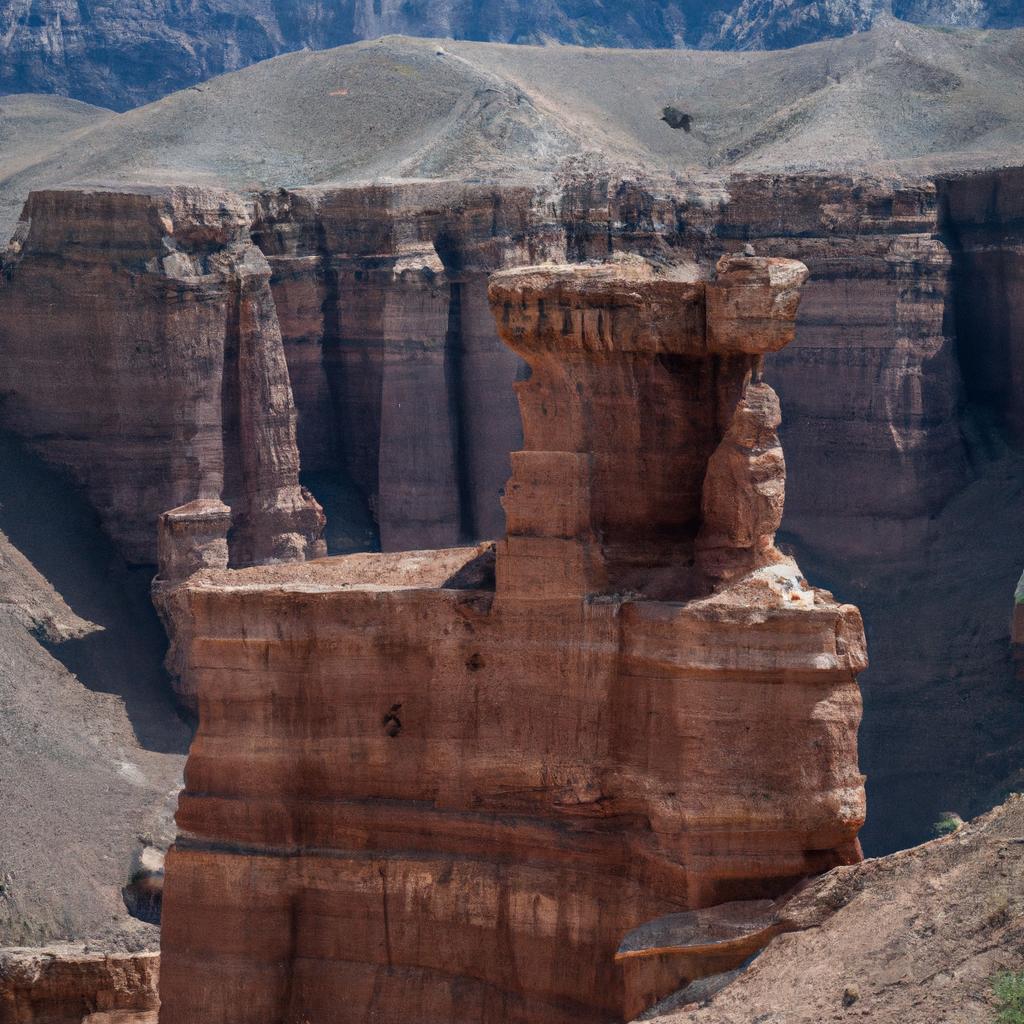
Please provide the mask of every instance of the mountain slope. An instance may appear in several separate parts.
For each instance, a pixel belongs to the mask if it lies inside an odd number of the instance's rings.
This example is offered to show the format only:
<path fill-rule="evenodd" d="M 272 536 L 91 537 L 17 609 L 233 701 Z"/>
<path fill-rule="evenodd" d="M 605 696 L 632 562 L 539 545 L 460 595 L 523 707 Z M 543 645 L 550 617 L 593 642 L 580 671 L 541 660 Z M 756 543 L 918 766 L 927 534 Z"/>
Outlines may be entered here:
<path fill-rule="evenodd" d="M 713 995 L 699 983 L 665 1002 L 661 1017 L 649 1012 L 643 1018 L 661 1024 L 800 1024 L 868 1020 L 875 1024 L 989 1024 L 997 1019 L 992 980 L 1002 972 L 1024 969 L 1024 847 L 1020 839 L 1024 818 L 1024 801 L 1019 795 L 949 837 L 859 865 L 836 869 L 800 890 L 782 912 L 799 931 L 778 937 L 734 982 Z"/>
<path fill-rule="evenodd" d="M 727 0 L 640 0 L 626 5 L 608 0 L 353 0 L 309 4 L 296 0 L 211 0 L 203 4 L 161 0 L 0 0 L 0 93 L 58 93 L 122 111 L 213 77 L 289 51 L 327 48 L 390 34 L 518 43 L 560 42 L 587 46 L 728 49 L 766 49 L 787 47 L 862 31 L 887 12 L 921 24 L 1003 28 L 1024 25 L 1024 14 L 1016 0 Z"/>
<path fill-rule="evenodd" d="M 324 51 L 289 54 L 180 92 L 118 116 L 82 106 L 88 126 L 65 132 L 12 127 L 0 159 L 0 234 L 8 235 L 29 189 L 73 182 L 220 184 L 235 189 L 410 178 L 504 181 L 551 175 L 579 156 L 613 165 L 626 173 L 697 176 L 710 171 L 911 167 L 918 169 L 988 165 L 1011 162 L 1024 144 L 1024 32 L 935 31 L 888 19 L 867 33 L 789 50 L 740 53 L 532 47 L 459 42 L 443 44 L 397 37 Z M 689 114 L 690 130 L 671 128 L 662 117 L 667 105 Z M 13 96 L 0 102 L 1 111 L 38 100 Z"/>

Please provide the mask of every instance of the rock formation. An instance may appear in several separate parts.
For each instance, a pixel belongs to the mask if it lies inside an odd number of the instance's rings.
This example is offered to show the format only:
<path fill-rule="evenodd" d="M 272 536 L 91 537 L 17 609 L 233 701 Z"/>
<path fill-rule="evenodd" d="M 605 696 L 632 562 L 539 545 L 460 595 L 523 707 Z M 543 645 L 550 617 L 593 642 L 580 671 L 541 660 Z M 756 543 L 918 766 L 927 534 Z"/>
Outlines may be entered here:
<path fill-rule="evenodd" d="M 385 551 L 442 546 L 497 536 L 502 529 L 498 495 L 508 473 L 507 453 L 518 445 L 519 424 L 509 385 L 516 376 L 518 361 L 499 341 L 485 301 L 488 273 L 559 252 L 557 229 L 536 212 L 531 188 L 422 184 L 271 193 L 260 197 L 252 237 L 267 256 L 299 418 L 298 439 L 303 471 L 328 497 L 340 487 L 347 496 L 346 508 L 363 505 Z M 342 547 L 370 546 L 344 538 Z"/>
<path fill-rule="evenodd" d="M 1019 471 L 994 433 L 993 420 L 1014 436 L 1014 328 L 1019 316 L 1013 265 L 1021 234 L 1019 174 L 1009 170 L 944 177 L 746 174 L 673 185 L 590 173 L 574 174 L 546 188 L 426 182 L 260 192 L 251 217 L 237 198 L 239 245 L 254 243 L 266 257 L 294 401 L 302 479 L 328 510 L 327 538 L 336 552 L 470 544 L 502 533 L 500 494 L 522 434 L 510 386 L 525 371 L 523 362 L 500 342 L 486 305 L 486 274 L 536 261 L 588 259 L 632 250 L 670 261 L 694 254 L 703 266 L 750 243 L 760 255 L 795 255 L 811 269 L 794 341 L 772 359 L 766 378 L 787 397 L 783 428 L 790 482 L 782 537 L 827 584 L 854 588 L 880 656 L 865 678 L 866 712 L 860 743 L 873 808 L 862 840 L 875 853 L 923 840 L 940 811 L 953 807 L 970 817 L 1006 791 L 1023 716 L 1010 663 L 1004 606 L 1024 562 L 1024 550 L 1011 515 Z M 0 343 L 12 381 L 29 383 L 16 424 L 0 404 L 0 421 L 17 426 L 68 472 L 87 470 L 90 493 L 121 543 L 152 563 L 156 519 L 165 509 L 197 500 L 239 504 L 222 489 L 200 489 L 185 479 L 171 494 L 153 465 L 196 466 L 192 451 L 203 403 L 182 406 L 174 444 L 140 442 L 135 419 L 107 422 L 94 413 L 54 417 L 23 316 L 41 318 L 40 330 L 83 331 L 77 307 L 42 317 L 40 292 L 14 297 L 33 277 L 19 267 L 0 291 Z M 101 350 L 73 347 L 56 332 L 44 350 L 65 353 L 61 367 L 45 371 L 94 384 L 89 408 L 111 393 L 127 408 L 150 407 L 146 378 L 124 372 L 136 342 L 129 331 Z M 34 233 L 59 235 L 66 209 L 95 226 L 76 249 L 58 247 L 47 275 L 91 259 L 113 242 L 99 226 L 110 193 L 93 191 L 32 200 Z M 151 220 L 121 218 L 124 251 L 152 251 Z M 132 294 L 156 321 L 175 317 L 174 290 Z M 178 209 L 202 231 L 203 203 Z M 267 364 L 279 393 L 286 385 L 279 358 Z M 135 199 L 162 209 L 161 189 Z M 81 402 L 67 385 L 61 401 Z"/>
<path fill-rule="evenodd" d="M 95 952 L 81 945 L 61 945 L 41 948 L 0 949 L 0 1018 L 7 1024 L 156 1024 L 156 1010 L 159 1006 L 158 983 L 160 957 L 158 953 L 118 954 Z"/>
<path fill-rule="evenodd" d="M 858 611 L 813 588 L 771 542 L 782 500 L 775 396 L 750 376 L 763 355 L 791 339 L 803 266 L 792 261 L 742 257 L 724 260 L 710 283 L 694 264 L 658 269 L 641 260 L 508 271 L 494 276 L 489 296 L 503 339 L 530 364 L 531 377 L 517 385 L 525 438 L 506 493 L 507 537 L 492 547 L 333 558 L 289 566 L 201 570 L 174 584 L 170 620 L 187 686 L 199 696 L 200 720 L 178 813 L 180 836 L 168 858 L 163 902 L 162 1022 L 310 1020 L 338 1022 L 387 1019 L 559 1022 L 627 1019 L 688 980 L 694 961 L 650 950 L 616 961 L 623 936 L 650 919 L 730 900 L 778 895 L 799 878 L 858 859 L 865 800 L 855 758 L 865 640 Z M 189 530 L 167 535 L 173 565 L 188 565 Z"/>
<path fill-rule="evenodd" d="M 130 561 L 155 564 L 156 517 L 167 509 L 195 499 L 223 499 L 232 509 L 231 562 L 235 566 L 321 554 L 322 513 L 313 499 L 299 488 L 293 405 L 266 260 L 249 239 L 246 205 L 230 193 L 193 188 L 110 191 L 53 191 L 33 194 L 26 207 L 0 273 L 0 352 L 6 368 L 0 416 L 5 427 L 16 432 L 49 462 L 68 471 L 84 489 L 108 532 Z"/>

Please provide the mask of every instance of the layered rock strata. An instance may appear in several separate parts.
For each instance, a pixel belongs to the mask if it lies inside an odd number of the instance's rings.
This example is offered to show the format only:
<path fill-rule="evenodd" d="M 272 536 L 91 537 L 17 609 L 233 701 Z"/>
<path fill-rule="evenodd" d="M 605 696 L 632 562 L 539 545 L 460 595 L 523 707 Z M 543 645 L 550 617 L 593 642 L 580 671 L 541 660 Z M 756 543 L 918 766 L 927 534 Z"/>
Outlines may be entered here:
<path fill-rule="evenodd" d="M 179 423 L 149 424 L 135 409 L 150 409 L 146 379 L 165 385 L 172 365 L 195 358 L 180 339 L 206 331 L 174 287 L 145 295 L 139 278 L 103 345 L 73 349 L 61 334 L 83 326 L 82 306 L 63 273 L 83 259 L 104 302 L 116 309 L 138 263 L 207 231 L 203 218 L 223 216 L 218 244 L 268 258 L 273 311 L 261 282 L 253 319 L 276 352 L 274 315 L 283 336 L 287 373 L 269 356 L 267 387 L 293 390 L 301 468 L 328 503 L 335 497 L 337 548 L 398 550 L 472 541 L 501 534 L 500 491 L 521 434 L 508 387 L 523 366 L 500 342 L 486 308 L 486 277 L 495 270 L 543 260 L 603 258 L 615 250 L 674 256 L 678 249 L 708 263 L 752 240 L 760 254 L 795 253 L 812 271 L 795 343 L 773 363 L 772 378 L 790 397 L 787 433 L 794 479 L 786 524 L 803 542 L 854 558 L 898 554 L 920 543 L 925 524 L 971 476 L 957 418 L 961 387 L 953 327 L 953 265 L 935 184 L 894 179 L 750 175 L 668 189 L 598 177 L 575 177 L 551 195 L 524 188 L 431 183 L 282 191 L 258 196 L 251 227 L 242 203 L 228 195 L 218 215 L 214 193 L 177 191 L 178 243 L 165 243 L 151 228 L 167 197 L 156 191 L 126 199 L 104 193 L 40 193 L 27 206 L 0 295 L 0 341 L 15 383 L 6 387 L 4 422 L 82 479 L 111 531 L 133 558 L 153 562 L 153 525 L 160 512 L 197 498 L 221 498 L 234 508 L 237 485 L 207 486 L 201 467 L 219 432 L 232 444 L 232 397 L 220 427 L 214 385 L 208 395 L 165 390 Z M 29 326 L 74 373 L 62 374 L 97 391 L 88 403 L 28 346 Z M 251 440 L 276 453 L 263 461 L 290 474 L 298 458 L 269 424 Z M 163 365 L 141 372 L 138 337 L 153 335 L 148 319 L 164 325 Z M 120 246 L 122 282 L 112 292 L 101 256 Z M 122 410 L 114 422 L 88 410 L 103 407 L 100 391 Z M 103 222 L 117 213 L 120 241 L 109 238 Z M 198 292 L 227 290 L 207 274 Z M 39 247 L 40 235 L 69 240 Z M 61 301 L 46 305 L 45 282 Z M 130 318 L 129 299 L 146 313 Z M 155 475 L 161 459 L 174 465 Z"/>
<path fill-rule="evenodd" d="M 651 954 L 615 960 L 623 936 L 650 919 L 730 900 L 778 895 L 803 876 L 857 860 L 865 797 L 855 758 L 865 640 L 858 611 L 811 587 L 771 543 L 781 509 L 783 466 L 776 441 L 777 409 L 771 389 L 750 379 L 763 354 L 790 341 L 804 267 L 792 261 L 743 258 L 723 261 L 711 283 L 692 264 L 661 271 L 642 261 L 502 272 L 489 293 L 502 338 L 531 364 L 531 377 L 517 385 L 525 436 L 506 495 L 508 534 L 496 547 L 331 558 L 295 566 L 201 570 L 177 584 L 172 625 L 201 715 L 178 812 L 179 839 L 168 857 L 163 916 L 162 1022 L 364 1021 L 587 1022 L 625 1020 L 690 978 L 694 960 Z"/>
<path fill-rule="evenodd" d="M 899 556 L 921 545 L 929 519 L 972 478 L 958 417 L 962 390 L 955 329 L 953 244 L 941 213 L 945 204 L 934 181 L 902 177 L 740 174 L 674 189 L 596 178 L 571 182 L 563 194 L 563 221 L 575 225 L 568 244 L 574 258 L 601 258 L 612 248 L 654 253 L 683 249 L 706 263 L 749 245 L 761 256 L 785 255 L 803 261 L 811 272 L 798 319 L 796 340 L 771 362 L 769 378 L 786 397 L 785 441 L 792 471 L 787 506 L 787 529 L 807 546 L 856 561 Z"/>
<path fill-rule="evenodd" d="M 298 442 L 304 471 L 328 500 L 340 487 L 349 500 L 338 508 L 339 516 L 351 515 L 351 503 L 365 506 L 384 551 L 439 546 L 499 536 L 503 526 L 498 496 L 508 474 L 508 453 L 520 443 L 518 416 L 509 386 L 518 373 L 518 360 L 499 341 L 486 303 L 487 277 L 492 271 L 565 254 L 556 223 L 536 206 L 532 188 L 502 187 L 433 183 L 278 192 L 259 197 L 252 237 L 267 256 L 298 414 Z M 358 548 L 358 539 L 348 536 L 338 546 Z"/>
<path fill-rule="evenodd" d="M 957 414 L 964 394 L 957 357 L 954 249 L 944 198 L 934 182 L 915 179 L 800 175 L 742 175 L 672 186 L 585 175 L 572 177 L 552 192 L 440 183 L 284 191 L 261 197 L 252 235 L 274 268 L 273 284 L 298 410 L 303 471 L 320 475 L 342 471 L 376 517 L 384 550 L 493 538 L 501 532 L 499 493 L 507 472 L 506 453 L 519 445 L 519 423 L 514 403 L 500 398 L 523 366 L 501 346 L 485 306 L 486 274 L 544 259 L 602 259 L 614 252 L 636 252 L 674 260 L 681 252 L 708 265 L 751 242 L 759 255 L 795 255 L 812 270 L 794 342 L 772 362 L 771 378 L 788 397 L 787 438 L 793 477 L 786 526 L 806 544 L 849 558 L 897 557 L 921 544 L 929 520 L 972 476 Z M 413 397 L 397 380 L 408 372 L 418 383 Z M 430 307 L 421 301 L 429 277 Z"/>
<path fill-rule="evenodd" d="M 99 953 L 81 945 L 66 944 L 41 948 L 12 948 L 0 950 L 0 1018 L 7 1024 L 107 1024 L 141 1024 L 156 1020 L 160 953 Z"/>
<path fill-rule="evenodd" d="M 797 255 L 811 270 L 793 342 L 772 359 L 767 378 L 787 396 L 783 435 L 791 473 L 783 533 L 820 580 L 853 588 L 883 655 L 867 678 L 862 750 L 874 797 L 865 842 L 876 852 L 925 839 L 940 810 L 956 806 L 965 816 L 984 808 L 989 786 L 1003 785 L 1021 718 L 1008 657 L 1004 607 L 1024 560 L 1013 522 L 996 511 L 1016 500 L 1002 480 L 1018 478 L 988 420 L 1013 430 L 1013 326 L 1018 319 L 1013 264 L 1020 235 L 1019 173 L 1008 170 L 943 179 L 760 174 L 663 184 L 577 173 L 544 189 L 437 182 L 278 191 L 257 195 L 249 229 L 238 229 L 265 254 L 297 413 L 297 442 L 304 480 L 329 512 L 328 537 L 334 552 L 468 543 L 502 534 L 500 495 L 522 433 L 509 384 L 526 372 L 523 361 L 501 343 L 486 307 L 486 274 L 537 260 L 577 260 L 633 250 L 671 261 L 686 253 L 705 265 L 750 243 L 758 254 Z M 58 374 L 93 383 L 92 405 L 109 393 L 129 409 L 154 404 L 128 370 L 134 348 L 131 320 L 116 344 L 72 347 L 60 333 L 50 337 L 51 320 L 74 330 L 77 308 L 41 315 L 38 292 L 15 301 L 10 292 L 35 279 L 21 271 L 0 289 L 0 338 L 24 338 L 5 353 L 11 380 L 33 382 L 17 400 L 19 429 L 66 470 L 85 478 L 108 523 L 131 520 L 126 543 L 153 561 L 152 524 L 166 508 L 198 498 L 238 504 L 225 491 L 155 487 L 153 465 L 196 466 L 191 444 L 201 403 L 183 409 L 174 445 L 137 438 L 136 416 L 78 415 L 71 434 L 48 435 L 56 417 L 20 313 L 33 310 L 49 350 L 66 353 Z M 104 192 L 30 202 L 34 234 L 58 237 L 70 209 L 93 225 L 76 248 L 55 246 L 49 271 L 57 310 L 68 255 L 92 267 L 105 250 L 150 251 L 150 221 L 120 217 L 123 240 L 115 244 L 99 217 L 114 202 Z M 150 311 L 138 319 L 172 319 L 174 291 L 135 292 Z M 165 358 L 188 363 L 175 338 Z M 80 401 L 66 386 L 61 400 Z"/>
<path fill-rule="evenodd" d="M 228 193 L 192 187 L 139 191 L 55 191 L 35 193 L 28 201 L 0 273 L 0 349 L 5 367 L 0 418 L 49 462 L 69 472 L 85 491 L 107 530 L 130 561 L 155 564 L 156 517 L 168 508 L 196 499 L 222 499 L 232 508 L 231 562 L 240 565 L 321 554 L 322 513 L 314 500 L 299 488 L 293 405 L 266 260 L 248 235 L 249 218 L 243 201 Z"/>

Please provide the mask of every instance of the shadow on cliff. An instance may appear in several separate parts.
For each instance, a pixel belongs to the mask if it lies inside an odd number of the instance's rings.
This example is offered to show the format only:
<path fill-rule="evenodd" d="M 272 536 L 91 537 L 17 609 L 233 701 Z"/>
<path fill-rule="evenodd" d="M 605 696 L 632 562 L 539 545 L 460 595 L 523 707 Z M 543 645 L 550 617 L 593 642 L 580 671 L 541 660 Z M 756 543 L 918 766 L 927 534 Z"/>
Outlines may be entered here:
<path fill-rule="evenodd" d="M 76 614 L 103 628 L 82 639 L 47 646 L 48 651 L 92 691 L 115 694 L 122 699 L 140 746 L 160 753 L 187 753 L 191 730 L 177 712 L 162 662 L 167 641 L 149 597 L 150 569 L 128 567 L 100 527 L 97 515 L 72 485 L 26 450 L 18 440 L 0 432 L 0 529 L 58 592 Z"/>
<path fill-rule="evenodd" d="M 324 536 L 329 555 L 341 555 L 366 551 L 377 552 L 381 550 L 379 529 L 373 517 L 369 500 L 341 469 L 315 472 L 303 472 L 300 477 L 301 483 L 312 493 L 323 509 L 327 520 Z"/>
<path fill-rule="evenodd" d="M 970 819 L 996 805 L 1024 782 L 1024 693 L 1015 675 L 1009 635 L 1014 590 L 1024 564 L 1024 534 L 1020 529 L 1020 510 L 1024 505 L 1024 454 L 1010 448 L 989 410 L 975 406 L 961 412 L 961 425 L 974 479 L 930 521 L 921 547 L 904 560 L 846 561 L 841 564 L 793 534 L 780 534 L 810 580 L 862 609 L 872 665 L 859 677 L 865 703 L 860 738 L 860 765 L 867 778 L 868 818 L 860 837 L 867 856 L 880 856 L 933 839 L 937 820 L 948 810 Z"/>

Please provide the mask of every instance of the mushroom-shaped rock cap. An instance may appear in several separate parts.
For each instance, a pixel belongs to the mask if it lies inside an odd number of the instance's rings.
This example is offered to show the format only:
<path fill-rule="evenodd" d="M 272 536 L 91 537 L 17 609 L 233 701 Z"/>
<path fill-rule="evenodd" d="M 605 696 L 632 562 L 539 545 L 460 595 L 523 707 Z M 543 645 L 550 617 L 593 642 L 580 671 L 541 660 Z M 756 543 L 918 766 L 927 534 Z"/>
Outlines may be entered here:
<path fill-rule="evenodd" d="M 735 254 L 721 257 L 717 265 L 717 278 L 707 284 L 707 342 L 709 351 L 716 354 L 760 354 L 777 351 L 793 340 L 801 287 L 810 275 L 807 267 L 800 261 Z"/>
<path fill-rule="evenodd" d="M 807 268 L 799 261 L 734 254 L 718 261 L 716 280 L 707 282 L 698 266 L 690 262 L 669 266 L 654 264 L 638 256 L 620 256 L 603 263 L 547 265 L 498 272 L 492 276 L 488 293 L 504 342 L 525 357 L 542 352 L 670 353 L 682 355 L 741 354 L 758 355 L 779 349 L 793 339 L 801 285 L 808 278 Z"/>
<path fill-rule="evenodd" d="M 704 355 L 704 282 L 700 269 L 693 263 L 662 267 L 637 256 L 621 256 L 604 263 L 546 265 L 498 272 L 491 277 L 489 295 L 503 341 L 524 356 L 540 352 L 659 352 Z"/>

